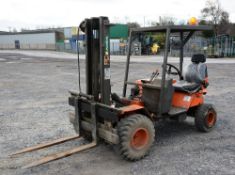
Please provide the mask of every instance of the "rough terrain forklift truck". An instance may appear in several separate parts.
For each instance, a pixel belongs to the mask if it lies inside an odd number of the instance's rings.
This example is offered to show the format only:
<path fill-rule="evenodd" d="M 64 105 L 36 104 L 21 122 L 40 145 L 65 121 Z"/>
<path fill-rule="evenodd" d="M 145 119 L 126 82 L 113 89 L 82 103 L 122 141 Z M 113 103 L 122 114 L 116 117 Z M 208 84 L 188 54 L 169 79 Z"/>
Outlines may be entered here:
<path fill-rule="evenodd" d="M 205 55 L 199 54 L 193 55 L 191 64 L 183 70 L 183 57 L 184 46 L 194 33 L 198 31 L 212 30 L 207 26 L 164 26 L 141 28 L 134 29 L 130 31 L 128 50 L 124 80 L 123 95 L 121 98 L 116 93 L 111 93 L 110 74 L 109 29 L 111 25 L 107 17 L 99 17 L 97 18 L 85 19 L 80 26 L 81 30 L 85 33 L 86 43 L 86 55 L 85 59 L 86 71 L 86 92 L 81 92 L 79 55 L 78 53 L 79 92 L 70 92 L 69 104 L 75 108 L 75 112 L 70 115 L 71 120 L 78 135 L 70 137 L 66 137 L 40 144 L 20 150 L 11 155 L 12 156 L 41 149 L 83 137 L 91 141 L 90 143 L 60 152 L 48 155 L 25 166 L 22 168 L 27 168 L 40 165 L 55 160 L 65 157 L 90 148 L 96 146 L 99 141 L 103 140 L 113 145 L 125 159 L 133 161 L 138 160 L 147 155 L 154 141 L 155 135 L 154 123 L 160 120 L 168 119 L 179 120 L 185 119 L 188 115 L 195 118 L 195 124 L 198 130 L 205 132 L 212 130 L 215 125 L 217 119 L 217 115 L 213 105 L 204 103 L 204 96 L 207 92 L 208 80 L 206 61 Z M 165 51 L 162 66 L 162 71 L 160 76 L 158 71 L 154 72 L 150 78 L 138 80 L 134 82 L 129 82 L 128 77 L 132 43 L 137 36 L 147 32 L 156 33 L 165 33 L 166 38 L 165 43 Z M 180 40 L 180 50 L 179 69 L 174 65 L 168 63 L 168 54 L 171 34 L 179 34 Z M 130 94 L 126 98 L 127 85 L 132 85 Z M 179 77 L 175 79 L 171 78 L 171 74 Z"/>
<path fill-rule="evenodd" d="M 192 55 L 192 63 L 183 71 L 184 46 L 196 31 L 202 31 L 211 30 L 211 27 L 205 26 L 162 26 L 131 29 L 129 39 L 129 47 L 127 57 L 123 91 L 123 97 L 119 97 L 116 93 L 111 93 L 110 76 L 109 30 L 110 24 L 108 18 L 104 17 L 96 18 L 86 19 L 80 26 L 81 30 L 85 32 L 86 40 L 86 93 L 80 92 L 70 92 L 69 104 L 75 107 L 75 116 L 70 118 L 77 133 L 89 139 L 95 144 L 99 140 L 103 140 L 114 145 L 118 148 L 120 153 L 125 159 L 133 161 L 138 160 L 146 156 L 150 148 L 154 141 L 155 135 L 154 123 L 159 120 L 169 118 L 174 119 L 185 118 L 189 116 L 195 117 L 195 124 L 197 129 L 204 132 L 210 131 L 215 125 L 217 119 L 217 115 L 213 105 L 204 103 L 204 96 L 207 92 L 208 80 L 206 61 L 205 55 L 199 54 Z M 139 35 L 147 32 L 156 33 L 166 33 L 164 58 L 162 65 L 161 77 L 158 76 L 158 72 L 153 73 L 152 77 L 148 79 L 129 82 L 128 77 L 131 52 L 131 45 L 134 39 Z M 170 44 L 170 38 L 171 34 L 179 34 L 180 40 L 180 50 L 179 69 L 174 65 L 168 63 L 168 55 Z M 126 98 L 127 85 L 134 85 L 129 96 Z M 169 78 L 169 74 L 178 75 L 177 79 Z"/>

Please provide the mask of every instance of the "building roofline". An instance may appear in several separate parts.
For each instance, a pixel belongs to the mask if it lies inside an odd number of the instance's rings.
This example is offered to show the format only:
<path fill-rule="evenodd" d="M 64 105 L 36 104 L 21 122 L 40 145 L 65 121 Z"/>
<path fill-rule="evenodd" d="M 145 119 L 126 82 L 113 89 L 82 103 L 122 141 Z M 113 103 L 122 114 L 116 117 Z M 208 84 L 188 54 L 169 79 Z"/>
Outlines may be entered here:
<path fill-rule="evenodd" d="M 0 31 L 0 34 L 8 33 L 10 32 L 4 31 Z"/>
<path fill-rule="evenodd" d="M 2 32 L 4 33 L 0 32 L 0 35 L 13 35 L 28 34 L 33 34 L 48 33 L 54 33 L 63 32 L 57 29 L 41 29 L 39 30 L 34 30 L 30 31 L 29 29 L 29 31 L 17 32 Z"/>

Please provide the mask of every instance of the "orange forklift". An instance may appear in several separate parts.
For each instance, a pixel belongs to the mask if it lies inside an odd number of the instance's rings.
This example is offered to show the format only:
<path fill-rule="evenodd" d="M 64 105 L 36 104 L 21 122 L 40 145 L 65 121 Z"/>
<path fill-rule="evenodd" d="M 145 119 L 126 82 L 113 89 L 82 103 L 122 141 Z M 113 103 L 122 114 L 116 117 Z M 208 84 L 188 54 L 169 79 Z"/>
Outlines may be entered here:
<path fill-rule="evenodd" d="M 191 64 L 183 70 L 184 50 L 184 46 L 195 32 L 202 31 L 213 30 L 208 26 L 162 26 L 131 29 L 129 39 L 129 47 L 127 57 L 123 91 L 123 96 L 119 97 L 116 93 L 111 93 L 110 76 L 109 32 L 110 24 L 108 18 L 104 17 L 87 19 L 79 26 L 86 35 L 86 93 L 82 92 L 80 87 L 80 93 L 70 92 L 69 104 L 75 107 L 75 116 L 70 118 L 76 131 L 96 144 L 98 140 L 104 140 L 109 143 L 116 145 L 120 153 L 125 159 L 133 161 L 138 160 L 146 156 L 150 148 L 154 141 L 155 135 L 154 123 L 161 119 L 171 118 L 170 119 L 182 120 L 189 116 L 194 117 L 196 128 L 200 131 L 207 132 L 213 129 L 217 119 L 217 115 L 213 105 L 204 103 L 204 96 L 207 92 L 208 80 L 206 61 L 205 55 L 201 54 L 192 55 Z M 154 72 L 150 78 L 133 82 L 128 82 L 128 77 L 132 43 L 140 34 L 149 33 L 165 33 L 165 51 L 162 66 L 161 77 L 158 71 Z M 179 34 L 180 42 L 180 50 L 179 69 L 174 65 L 168 63 L 168 56 L 171 34 Z M 127 85 L 134 85 L 128 98 L 126 97 Z M 179 77 L 174 79 L 167 75 L 176 75 Z"/>
<path fill-rule="evenodd" d="M 207 94 L 208 78 L 206 62 L 206 57 L 202 54 L 196 54 L 192 56 L 191 63 L 183 71 L 184 50 L 184 46 L 195 32 L 211 30 L 213 28 L 206 26 L 162 26 L 131 29 L 129 39 L 128 50 L 122 98 L 115 93 L 111 93 L 110 76 L 110 49 L 109 29 L 111 25 L 107 17 L 94 17 L 96 18 L 85 19 L 80 25 L 80 29 L 85 33 L 86 45 L 86 55 L 85 59 L 86 71 L 86 88 L 85 92 L 82 91 L 80 81 L 80 60 L 78 56 L 79 92 L 74 92 L 70 91 L 69 104 L 74 107 L 75 112 L 70 114 L 70 120 L 78 134 L 77 136 L 63 138 L 26 148 L 11 155 L 24 153 L 44 148 L 80 138 L 81 137 L 91 141 L 90 143 L 44 157 L 31 163 L 23 168 L 27 168 L 39 165 L 68 156 L 81 151 L 94 147 L 102 140 L 113 145 L 125 160 L 135 161 L 141 159 L 147 155 L 155 139 L 155 131 L 154 124 L 160 120 L 164 120 L 168 118 L 174 120 L 184 120 L 188 116 L 194 117 L 196 127 L 199 131 L 208 132 L 212 130 L 216 124 L 217 116 L 216 111 L 212 104 L 206 104 L 203 96 Z M 165 33 L 165 49 L 161 73 L 157 70 L 147 79 L 137 80 L 133 82 L 128 81 L 129 68 L 132 42 L 142 34 L 147 33 Z M 170 46 L 170 40 L 172 33 L 175 37 L 178 33 L 180 40 L 180 49 L 179 67 L 168 63 L 168 54 Z M 133 86 L 127 98 L 126 95 L 128 85 Z M 178 76 L 175 79 L 168 75 Z"/>

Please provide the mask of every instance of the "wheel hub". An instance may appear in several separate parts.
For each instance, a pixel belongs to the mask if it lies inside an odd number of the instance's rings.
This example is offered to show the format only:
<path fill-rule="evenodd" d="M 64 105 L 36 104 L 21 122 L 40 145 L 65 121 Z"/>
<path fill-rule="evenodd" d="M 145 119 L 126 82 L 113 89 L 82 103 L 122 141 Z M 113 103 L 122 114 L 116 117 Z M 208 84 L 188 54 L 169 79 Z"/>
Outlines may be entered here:
<path fill-rule="evenodd" d="M 149 141 L 149 134 L 147 130 L 148 129 L 143 128 L 139 128 L 135 130 L 133 134 L 131 142 L 131 146 L 135 149 L 141 149 L 147 145 Z"/>
<path fill-rule="evenodd" d="M 216 118 L 215 114 L 216 115 L 213 111 L 208 111 L 208 113 L 206 119 L 206 120 L 208 127 L 211 127 L 215 124 Z"/>

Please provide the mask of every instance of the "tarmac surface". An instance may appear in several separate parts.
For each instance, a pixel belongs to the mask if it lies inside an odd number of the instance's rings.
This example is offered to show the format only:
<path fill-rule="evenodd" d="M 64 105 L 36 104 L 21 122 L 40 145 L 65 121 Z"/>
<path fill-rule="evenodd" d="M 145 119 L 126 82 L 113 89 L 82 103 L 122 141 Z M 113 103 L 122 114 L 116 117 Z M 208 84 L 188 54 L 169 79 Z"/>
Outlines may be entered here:
<path fill-rule="evenodd" d="M 156 139 L 148 157 L 136 162 L 128 162 L 124 160 L 113 150 L 111 145 L 103 143 L 92 149 L 52 162 L 36 167 L 28 169 L 22 169 L 21 167 L 34 160 L 42 156 L 75 147 L 87 142 L 85 141 L 72 141 L 60 145 L 11 158 L 8 155 L 24 147 L 63 137 L 75 135 L 73 128 L 68 119 L 68 112 L 74 109 L 68 105 L 67 99 L 69 95 L 68 90 L 78 90 L 77 64 L 76 55 L 64 53 L 47 51 L 12 51 L 0 51 L 0 171 L 0 175 L 7 175 L 17 174 L 22 175 L 44 175 L 48 174 L 67 175 L 77 174 L 88 175 L 98 174 L 107 175 L 113 174 L 124 175 L 130 174 L 139 175 L 166 174 L 164 175 L 187 174 L 216 174 L 231 175 L 235 174 L 235 119 L 234 115 L 235 93 L 235 59 L 228 58 L 218 59 L 207 59 L 210 85 L 206 97 L 206 102 L 214 104 L 217 110 L 218 116 L 217 124 L 214 130 L 209 133 L 200 133 L 195 128 L 193 119 L 189 118 L 185 121 L 181 123 L 169 121 L 156 123 Z M 145 78 L 150 76 L 153 70 L 161 68 L 160 62 L 162 58 L 158 56 L 156 57 L 142 57 L 134 56 L 130 65 L 130 80 Z M 112 91 L 121 94 L 123 82 L 125 66 L 125 56 L 113 56 L 111 59 L 111 65 Z M 81 59 L 81 75 L 82 89 L 85 90 L 84 57 L 82 54 Z M 176 63 L 179 58 L 169 58 L 169 62 Z M 184 62 L 189 63 L 191 58 L 186 58 Z"/>

